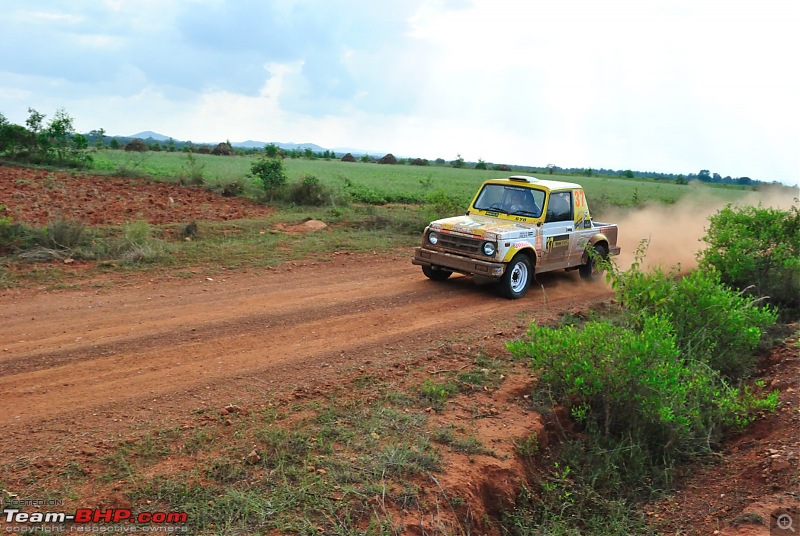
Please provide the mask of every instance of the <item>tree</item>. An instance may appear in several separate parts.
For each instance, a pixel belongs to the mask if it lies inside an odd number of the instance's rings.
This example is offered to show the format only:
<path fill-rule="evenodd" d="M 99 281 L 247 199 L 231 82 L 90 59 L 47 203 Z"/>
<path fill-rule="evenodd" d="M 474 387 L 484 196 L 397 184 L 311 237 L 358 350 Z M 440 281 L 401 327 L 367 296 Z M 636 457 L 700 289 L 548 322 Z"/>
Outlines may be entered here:
<path fill-rule="evenodd" d="M 475 168 L 477 170 L 487 170 L 488 168 L 487 163 L 481 159 L 479 158 L 478 162 L 476 163 Z"/>
<path fill-rule="evenodd" d="M 710 182 L 711 178 L 709 170 L 701 170 L 697 176 L 700 181 L 706 182 Z"/>
<path fill-rule="evenodd" d="M 632 170 L 628 169 L 629 170 L 625 170 L 622 175 L 623 177 L 631 179 L 634 178 L 634 174 L 633 174 Z"/>
<path fill-rule="evenodd" d="M 88 135 L 90 140 L 93 140 L 96 148 L 98 149 L 102 149 L 104 145 L 105 131 L 102 127 L 99 129 L 95 129 L 90 131 Z"/>
<path fill-rule="evenodd" d="M 59 108 L 55 113 L 48 125 L 46 132 L 47 140 L 44 149 L 47 150 L 52 146 L 56 154 L 57 160 L 65 160 L 70 147 L 70 139 L 74 133 L 73 119 L 63 108 Z"/>
<path fill-rule="evenodd" d="M 265 145 L 264 150 L 266 157 L 271 158 L 276 158 L 280 157 L 280 149 L 275 143 L 272 143 Z"/>
<path fill-rule="evenodd" d="M 457 159 L 451 162 L 451 166 L 455 168 L 462 168 L 465 166 L 465 162 L 461 155 L 457 153 Z"/>
<path fill-rule="evenodd" d="M 39 112 L 32 108 L 28 108 L 29 117 L 26 120 L 26 124 L 30 132 L 35 136 L 41 132 L 43 128 L 43 122 L 46 115 Z"/>

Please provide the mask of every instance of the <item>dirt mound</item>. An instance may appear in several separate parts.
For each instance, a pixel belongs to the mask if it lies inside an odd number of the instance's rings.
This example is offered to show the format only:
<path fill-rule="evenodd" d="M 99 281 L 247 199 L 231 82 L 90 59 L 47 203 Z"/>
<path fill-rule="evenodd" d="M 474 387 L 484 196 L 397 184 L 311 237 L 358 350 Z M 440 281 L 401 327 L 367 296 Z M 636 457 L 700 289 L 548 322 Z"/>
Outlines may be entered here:
<path fill-rule="evenodd" d="M 127 143 L 124 148 L 125 151 L 144 152 L 148 151 L 148 148 L 144 141 L 138 138 L 136 138 Z"/>
<path fill-rule="evenodd" d="M 309 233 L 321 231 L 329 227 L 326 223 L 319 220 L 310 219 L 299 224 L 293 225 L 282 223 L 276 224 L 276 230 L 280 232 L 295 233 Z"/>
<path fill-rule="evenodd" d="M 160 183 L 151 180 L 91 175 L 72 175 L 68 173 L 0 166 L 0 199 L 6 208 L 1 216 L 10 217 L 15 221 L 31 225 L 44 225 L 57 219 L 75 220 L 90 225 L 118 225 L 138 219 L 153 224 L 185 223 L 191 221 L 219 221 L 262 217 L 272 213 L 272 208 L 241 198 L 224 197 L 199 187 Z"/>
<path fill-rule="evenodd" d="M 223 142 L 217 145 L 211 152 L 211 154 L 219 156 L 230 156 L 234 154 L 234 150 L 230 144 L 231 143 Z"/>

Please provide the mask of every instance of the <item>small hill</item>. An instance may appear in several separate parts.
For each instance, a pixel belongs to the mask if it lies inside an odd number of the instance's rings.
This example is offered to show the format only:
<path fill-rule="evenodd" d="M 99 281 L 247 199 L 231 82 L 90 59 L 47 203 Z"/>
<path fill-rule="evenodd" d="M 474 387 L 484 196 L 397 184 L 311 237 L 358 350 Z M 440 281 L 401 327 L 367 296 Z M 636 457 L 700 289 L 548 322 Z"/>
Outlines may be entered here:
<path fill-rule="evenodd" d="M 133 138 L 138 138 L 144 140 L 148 138 L 151 138 L 157 141 L 167 141 L 171 138 L 163 135 L 152 131 L 145 131 L 134 134 L 126 137 Z"/>

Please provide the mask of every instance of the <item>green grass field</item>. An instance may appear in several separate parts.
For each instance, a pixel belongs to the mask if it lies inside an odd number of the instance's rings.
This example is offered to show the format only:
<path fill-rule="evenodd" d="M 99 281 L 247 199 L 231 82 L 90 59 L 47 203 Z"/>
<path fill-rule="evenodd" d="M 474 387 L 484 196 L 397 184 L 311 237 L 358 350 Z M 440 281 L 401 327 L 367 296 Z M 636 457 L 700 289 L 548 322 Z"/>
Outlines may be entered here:
<path fill-rule="evenodd" d="M 667 181 L 627 179 L 622 178 L 551 175 L 522 170 L 510 172 L 441 166 L 383 165 L 375 163 L 347 162 L 336 160 L 285 159 L 284 163 L 290 184 L 309 174 L 315 176 L 323 183 L 334 188 L 342 188 L 346 179 L 355 186 L 368 189 L 387 202 L 423 202 L 433 191 L 441 191 L 466 205 L 484 180 L 504 177 L 514 174 L 527 174 L 549 179 L 576 182 L 584 186 L 590 201 L 595 210 L 610 206 L 630 207 L 650 203 L 673 204 L 692 191 L 696 195 L 699 190 Z M 186 153 L 153 152 L 133 153 L 122 151 L 104 150 L 94 153 L 95 169 L 104 173 L 131 173 L 151 176 L 159 180 L 172 181 L 189 174 L 189 160 Z M 207 185 L 229 181 L 243 180 L 248 177 L 254 156 L 238 156 L 228 157 L 198 154 L 193 157 Z M 750 190 L 742 187 L 713 187 L 703 185 L 703 194 L 727 202 L 733 202 L 743 197 Z"/>

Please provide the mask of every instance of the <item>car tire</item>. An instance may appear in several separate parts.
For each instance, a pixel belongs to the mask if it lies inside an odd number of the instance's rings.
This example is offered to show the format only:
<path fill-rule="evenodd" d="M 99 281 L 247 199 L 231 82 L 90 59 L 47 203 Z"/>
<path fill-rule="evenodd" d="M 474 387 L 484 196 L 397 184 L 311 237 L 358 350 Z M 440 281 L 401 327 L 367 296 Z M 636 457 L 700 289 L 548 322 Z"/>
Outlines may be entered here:
<path fill-rule="evenodd" d="M 500 294 L 510 299 L 518 299 L 523 297 L 526 293 L 529 287 L 534 274 L 533 266 L 529 257 L 523 253 L 518 253 L 508 264 L 504 273 L 499 283 L 499 288 Z"/>
<path fill-rule="evenodd" d="M 451 276 L 453 272 L 449 270 L 443 269 L 437 266 L 429 265 L 423 265 L 422 270 L 425 276 L 432 280 L 437 281 L 442 281 L 447 279 Z"/>
<path fill-rule="evenodd" d="M 608 252 L 605 246 L 601 244 L 597 244 L 593 246 L 594 254 L 589 255 L 589 257 L 586 263 L 580 266 L 579 271 L 581 278 L 588 281 L 597 281 L 603 276 L 603 268 L 599 265 L 598 260 L 601 259 L 605 260 L 608 256 Z"/>

